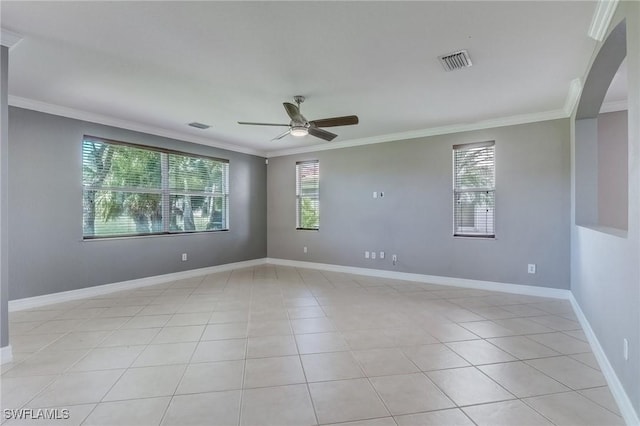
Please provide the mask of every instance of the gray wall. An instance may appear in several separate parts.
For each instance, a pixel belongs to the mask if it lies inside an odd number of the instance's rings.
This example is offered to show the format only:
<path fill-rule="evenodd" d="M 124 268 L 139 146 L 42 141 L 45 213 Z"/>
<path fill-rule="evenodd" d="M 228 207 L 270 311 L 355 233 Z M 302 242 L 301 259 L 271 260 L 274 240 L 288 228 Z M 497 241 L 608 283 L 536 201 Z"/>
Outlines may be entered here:
<path fill-rule="evenodd" d="M 601 114 L 597 118 L 598 133 L 598 223 L 603 226 L 626 230 L 628 225 L 628 135 L 628 129 L 627 110 Z"/>
<path fill-rule="evenodd" d="M 9 292 L 10 300 L 210 266 L 266 257 L 266 168 L 263 158 L 56 116 L 12 107 L 9 111 L 9 155 L 11 160 L 9 196 L 9 226 L 13 231 L 9 236 L 10 253 Z M 123 141 L 167 148 L 228 159 L 230 163 L 230 230 L 226 232 L 82 241 L 82 186 L 81 141 L 84 134 Z M 188 252 L 188 261 L 182 263 L 180 255 Z"/>
<path fill-rule="evenodd" d="M 612 22 L 611 29 L 626 18 L 626 45 L 628 72 L 628 188 L 628 231 L 622 235 L 605 232 L 597 228 L 573 225 L 571 251 L 571 290 L 590 324 L 615 372 L 625 389 L 636 412 L 640 412 L 640 306 L 640 187 L 640 88 L 640 2 L 620 2 Z M 601 87 L 595 88 L 585 85 L 579 108 L 598 112 L 600 105 L 581 105 L 597 98 L 589 94 L 603 91 Z M 573 178 L 576 191 L 572 196 L 572 211 L 577 214 L 579 177 L 577 172 L 581 166 L 579 156 L 575 154 L 573 168 Z M 578 128 L 582 120 L 577 120 L 572 135 L 572 152 L 577 153 L 584 139 Z M 629 341 L 629 360 L 624 360 L 622 353 L 624 337 Z M 602 68 L 593 64 L 589 71 Z M 605 80 L 602 84 L 608 87 L 609 81 Z M 595 62 L 602 58 L 598 55 Z"/>
<path fill-rule="evenodd" d="M 575 138 L 581 142 L 575 147 L 575 224 L 588 227 L 613 228 L 626 231 L 628 223 L 627 215 L 628 203 L 628 150 L 627 111 L 600 114 L 596 117 L 578 119 L 575 123 Z M 620 233 L 611 228 L 609 232 Z"/>
<path fill-rule="evenodd" d="M 268 168 L 268 257 L 444 276 L 561 288 L 569 288 L 569 239 L 570 175 L 569 120 L 550 121 L 417 139 L 270 158 Z M 453 238 L 452 233 L 452 148 L 454 144 L 496 140 L 496 240 Z M 308 159 L 318 159 L 320 163 L 320 231 L 299 231 L 295 229 L 295 162 Z M 386 259 L 364 259 L 364 250 L 386 251 Z M 527 274 L 527 263 L 537 263 L 537 275 Z M 384 198 L 372 199 L 372 191 L 384 191 Z M 399 263 L 393 267 L 390 256 L 398 254 Z M 303 246 L 308 246 L 308 254 L 303 253 Z"/>
<path fill-rule="evenodd" d="M 8 120 L 8 48 L 4 46 L 0 46 L 0 348 L 9 345 L 8 322 L 8 213 Z"/>
<path fill-rule="evenodd" d="M 584 226 L 596 226 L 598 222 L 598 125 L 597 118 L 585 118 L 576 121 L 574 126 L 576 138 L 582 142 L 576 148 L 574 153 L 575 159 L 575 223 Z"/>

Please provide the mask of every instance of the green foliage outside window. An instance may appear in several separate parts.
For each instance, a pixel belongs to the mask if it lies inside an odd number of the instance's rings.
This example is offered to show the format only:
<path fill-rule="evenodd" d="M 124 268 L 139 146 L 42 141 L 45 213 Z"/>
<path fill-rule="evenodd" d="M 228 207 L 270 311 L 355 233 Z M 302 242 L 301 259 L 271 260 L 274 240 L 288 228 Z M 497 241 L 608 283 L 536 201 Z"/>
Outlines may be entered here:
<path fill-rule="evenodd" d="M 312 161 L 305 161 L 296 163 L 296 215 L 297 213 L 296 226 L 299 229 L 319 229 L 319 163 L 316 159 Z"/>
<path fill-rule="evenodd" d="M 84 189 L 83 212 L 83 234 L 85 238 L 125 235 L 201 231 L 227 229 L 228 191 L 228 162 L 177 153 L 159 151 L 87 138 L 83 143 L 83 183 Z"/>
<path fill-rule="evenodd" d="M 314 229 L 319 227 L 319 215 L 317 202 L 313 203 L 309 198 L 303 198 L 301 205 L 300 220 L 301 228 Z"/>

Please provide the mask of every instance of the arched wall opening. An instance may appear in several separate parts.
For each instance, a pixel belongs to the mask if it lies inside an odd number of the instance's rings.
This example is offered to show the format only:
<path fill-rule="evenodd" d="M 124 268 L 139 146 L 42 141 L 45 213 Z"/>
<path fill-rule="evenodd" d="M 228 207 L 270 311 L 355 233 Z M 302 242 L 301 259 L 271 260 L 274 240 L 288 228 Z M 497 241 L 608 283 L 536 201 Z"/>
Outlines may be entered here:
<path fill-rule="evenodd" d="M 622 100 L 618 99 L 616 111 L 603 107 L 605 100 L 611 96 L 621 98 L 621 89 L 626 90 L 626 76 L 624 62 L 627 53 L 626 30 L 626 23 L 623 19 L 613 30 L 603 44 L 587 76 L 576 114 L 575 129 L 575 198 L 575 224 L 626 237 L 628 226 L 628 196 L 629 191 L 628 172 L 628 120 L 626 108 L 621 108 Z M 615 87 L 611 83 L 617 80 Z"/>

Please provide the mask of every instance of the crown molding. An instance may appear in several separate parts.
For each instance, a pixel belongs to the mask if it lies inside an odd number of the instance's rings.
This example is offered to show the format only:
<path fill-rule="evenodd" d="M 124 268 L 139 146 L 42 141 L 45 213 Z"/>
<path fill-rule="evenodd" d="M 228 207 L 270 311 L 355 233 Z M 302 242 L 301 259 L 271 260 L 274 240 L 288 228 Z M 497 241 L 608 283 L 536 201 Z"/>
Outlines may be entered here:
<path fill-rule="evenodd" d="M 596 6 L 590 27 L 587 34 L 592 38 L 598 41 L 604 40 L 606 33 L 618 4 L 618 0 L 601 0 L 597 2 Z"/>
<path fill-rule="evenodd" d="M 350 140 L 334 143 L 271 151 L 267 152 L 267 157 L 275 157 L 343 148 L 419 138 L 477 130 L 522 124 L 566 118 L 570 116 L 563 109 L 527 114 L 517 115 L 495 119 L 486 120 L 473 123 L 459 124 L 429 128 L 420 130 L 403 132 Z"/>
<path fill-rule="evenodd" d="M 618 101 L 615 101 L 603 103 L 600 110 L 600 113 L 605 113 L 621 111 L 628 110 L 628 101 L 626 100 L 622 100 Z"/>
<path fill-rule="evenodd" d="M 245 147 L 219 142 L 208 138 L 198 137 L 189 134 L 156 127 L 121 119 L 105 115 L 83 111 L 72 108 L 47 103 L 17 96 L 9 95 L 8 100 L 9 105 L 12 106 L 89 122 L 145 133 L 168 138 L 180 140 L 232 151 L 264 157 L 267 155 L 264 152 Z"/>
<path fill-rule="evenodd" d="M 581 78 L 577 78 L 572 80 L 570 84 L 569 89 L 563 110 L 567 116 L 571 116 L 573 113 L 578 103 L 582 89 Z"/>
<path fill-rule="evenodd" d="M 17 45 L 23 38 L 20 34 L 14 32 L 0 27 L 0 39 L 1 45 L 9 48 L 10 49 Z"/>
<path fill-rule="evenodd" d="M 512 116 L 469 123 L 457 124 L 363 138 L 348 140 L 336 143 L 313 145 L 266 152 L 195 136 L 188 134 L 160 128 L 104 115 L 48 103 L 27 98 L 9 95 L 8 102 L 10 106 L 17 107 L 50 114 L 154 135 L 213 147 L 267 158 L 304 153 L 352 147 L 456 133 L 544 121 L 566 118 L 571 115 L 567 111 L 568 98 L 563 109 L 516 115 Z M 570 87 L 570 97 L 573 90 L 575 79 Z"/>

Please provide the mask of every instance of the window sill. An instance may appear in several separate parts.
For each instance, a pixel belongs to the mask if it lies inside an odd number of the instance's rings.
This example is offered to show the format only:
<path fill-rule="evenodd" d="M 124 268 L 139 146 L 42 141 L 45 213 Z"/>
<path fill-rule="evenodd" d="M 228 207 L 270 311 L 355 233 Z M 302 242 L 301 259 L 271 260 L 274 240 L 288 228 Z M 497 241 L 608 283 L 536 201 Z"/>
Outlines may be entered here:
<path fill-rule="evenodd" d="M 486 240 L 497 240 L 496 236 L 495 235 L 489 236 L 483 236 L 463 235 L 453 235 L 454 240 L 455 239 L 460 239 L 477 240 L 481 240 L 479 241 Z"/>
<path fill-rule="evenodd" d="M 105 237 L 83 238 L 82 237 L 81 242 L 109 241 L 118 240 L 145 239 L 153 238 L 172 237 L 176 237 L 198 235 L 207 235 L 219 233 L 229 232 L 229 228 L 225 230 L 205 231 L 193 232 L 171 233 L 154 234 L 146 235 L 135 235 L 121 236 Z"/>
<path fill-rule="evenodd" d="M 319 231 L 319 228 L 296 228 L 296 230 L 303 231 Z"/>

